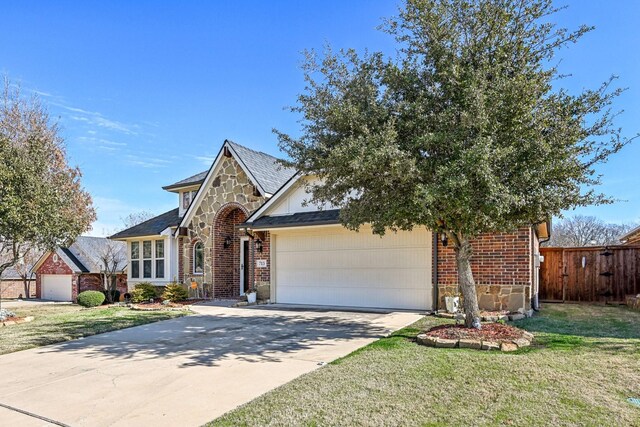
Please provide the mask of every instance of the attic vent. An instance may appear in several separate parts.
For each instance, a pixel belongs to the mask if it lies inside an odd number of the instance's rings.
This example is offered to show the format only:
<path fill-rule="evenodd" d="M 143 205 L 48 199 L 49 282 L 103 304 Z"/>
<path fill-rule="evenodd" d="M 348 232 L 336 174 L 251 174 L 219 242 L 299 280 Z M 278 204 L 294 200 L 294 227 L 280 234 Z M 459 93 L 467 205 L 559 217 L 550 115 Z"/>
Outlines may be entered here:
<path fill-rule="evenodd" d="M 228 147 L 226 145 L 223 150 L 223 154 L 224 156 L 229 158 L 232 157 L 231 153 Z"/>
<path fill-rule="evenodd" d="M 54 254 L 52 258 L 53 262 L 56 263 L 57 263 L 59 259 L 57 254 Z"/>

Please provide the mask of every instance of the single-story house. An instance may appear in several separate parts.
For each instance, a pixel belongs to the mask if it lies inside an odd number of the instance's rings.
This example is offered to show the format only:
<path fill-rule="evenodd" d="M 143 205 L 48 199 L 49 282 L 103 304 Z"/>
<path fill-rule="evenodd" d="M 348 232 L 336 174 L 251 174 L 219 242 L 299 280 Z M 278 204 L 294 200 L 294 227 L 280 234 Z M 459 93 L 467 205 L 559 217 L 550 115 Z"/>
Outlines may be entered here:
<path fill-rule="evenodd" d="M 640 226 L 638 226 L 631 230 L 627 233 L 619 238 L 623 245 L 640 245 Z"/>
<path fill-rule="evenodd" d="M 339 210 L 331 206 L 319 206 L 303 203 L 308 197 L 303 184 L 313 178 L 281 166 L 277 158 L 226 140 L 209 169 L 162 188 L 177 195 L 178 207 L 110 237 L 127 243 L 128 259 L 127 281 L 130 288 L 140 281 L 162 286 L 175 281 L 201 288 L 206 296 L 218 298 L 238 297 L 252 287 L 264 289 L 272 302 L 298 304 L 427 310 L 443 308 L 445 295 L 459 295 L 453 249 L 442 242 L 438 235 L 423 227 L 377 236 L 366 225 L 358 232 L 348 231 L 339 223 Z M 478 288 L 480 306 L 484 309 L 529 309 L 538 291 L 539 243 L 549 235 L 549 224 L 543 223 L 521 228 L 515 232 L 484 235 L 474 241 L 473 271 Z"/>
<path fill-rule="evenodd" d="M 36 280 L 35 275 L 30 274 L 31 266 L 27 266 L 26 274 L 24 278 L 15 267 L 10 267 L 5 269 L 0 280 L 0 297 L 5 299 L 26 298 L 26 292 L 24 280 L 28 281 L 27 282 L 31 299 L 36 296 L 36 288 L 35 284 Z"/>
<path fill-rule="evenodd" d="M 122 293 L 127 292 L 127 277 L 126 270 L 127 264 L 126 245 L 121 242 L 99 237 L 79 236 L 71 245 L 64 247 L 59 247 L 52 251 L 46 251 L 33 267 L 36 273 L 36 297 L 56 301 L 75 301 L 79 293 L 88 290 L 96 290 L 101 291 L 105 289 L 103 275 L 105 268 L 100 256 L 111 250 L 115 250 L 119 255 L 120 260 L 116 268 L 116 275 L 117 289 Z"/>

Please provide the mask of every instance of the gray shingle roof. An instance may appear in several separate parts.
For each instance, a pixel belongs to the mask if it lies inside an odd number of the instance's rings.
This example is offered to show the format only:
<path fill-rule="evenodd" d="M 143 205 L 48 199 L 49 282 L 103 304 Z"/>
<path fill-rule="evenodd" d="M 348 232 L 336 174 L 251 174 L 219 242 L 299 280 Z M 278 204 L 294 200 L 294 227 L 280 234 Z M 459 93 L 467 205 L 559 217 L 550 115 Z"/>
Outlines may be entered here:
<path fill-rule="evenodd" d="M 167 186 L 162 187 L 164 190 L 168 190 L 191 185 L 201 184 L 204 180 L 208 172 L 208 170 L 201 172 L 192 176 L 176 182 Z"/>
<path fill-rule="evenodd" d="M 234 142 L 227 140 L 227 142 L 237 154 L 237 161 L 243 164 L 253 175 L 258 182 L 257 183 L 268 193 L 273 194 L 293 176 L 297 172 L 293 169 L 284 167 L 279 163 L 277 158 L 268 154 L 250 149 Z M 192 185 L 201 184 L 204 180 L 209 170 L 207 170 L 164 187 L 162 189 L 169 190 Z"/>
<path fill-rule="evenodd" d="M 112 239 L 116 239 L 140 236 L 158 235 L 159 234 L 168 227 L 180 225 L 179 209 L 176 208 L 171 210 L 125 230 L 119 232 L 109 237 Z"/>
<path fill-rule="evenodd" d="M 239 159 L 254 176 L 262 188 L 268 193 L 273 194 L 281 187 L 296 173 L 295 169 L 282 166 L 276 157 L 270 155 L 265 153 L 256 151 L 238 144 L 231 141 L 227 141 L 231 147 L 235 150 L 238 155 Z"/>
<path fill-rule="evenodd" d="M 3 271 L 1 279 L 4 280 L 21 280 L 21 277 L 15 266 L 11 266 L 13 267 L 9 267 Z M 36 249 L 33 256 L 29 258 L 35 260 L 34 262 L 26 266 L 31 270 L 33 269 L 34 265 L 39 259 L 45 251 Z M 31 279 L 35 279 L 35 271 L 34 274 Z"/>
<path fill-rule="evenodd" d="M 242 224 L 241 226 L 249 227 L 253 229 L 260 229 L 284 227 L 336 224 L 340 223 L 339 217 L 340 209 L 327 210 L 307 212 L 302 212 L 286 215 L 264 216 L 251 223 Z"/>
<path fill-rule="evenodd" d="M 120 262 L 116 271 L 123 271 L 127 264 L 126 242 L 115 241 L 105 238 L 100 237 L 80 236 L 68 247 L 60 248 L 63 253 L 77 266 L 80 272 L 89 273 L 98 273 L 105 269 L 100 258 L 107 249 L 109 245 L 113 245 L 116 250 L 120 253 Z"/>

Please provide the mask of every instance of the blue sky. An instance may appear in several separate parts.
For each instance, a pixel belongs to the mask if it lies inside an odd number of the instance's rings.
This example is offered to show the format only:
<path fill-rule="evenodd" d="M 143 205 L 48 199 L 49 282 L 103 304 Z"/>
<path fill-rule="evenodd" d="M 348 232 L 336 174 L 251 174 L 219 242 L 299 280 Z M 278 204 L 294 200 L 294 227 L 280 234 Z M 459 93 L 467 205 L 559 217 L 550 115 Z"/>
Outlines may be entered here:
<path fill-rule="evenodd" d="M 177 198 L 160 187 L 206 169 L 225 138 L 278 156 L 277 142 L 271 128 L 297 133 L 297 117 L 285 110 L 304 87 L 299 67 L 302 50 L 330 43 L 333 47 L 393 51 L 393 40 L 376 29 L 382 18 L 396 13 L 397 1 L 322 1 L 247 1 L 243 2 L 173 1 L 79 1 L 5 2 L 0 30 L 0 71 L 22 86 L 24 92 L 37 92 L 62 127 L 71 161 L 84 171 L 83 185 L 92 193 L 99 217 L 91 234 L 104 235 L 122 227 L 120 218 L 134 211 L 149 210 L 158 214 L 177 206 Z M 626 110 L 617 122 L 629 136 L 640 131 L 640 34 L 636 21 L 640 13 L 640 1 L 565 0 L 569 8 L 557 16 L 560 25 L 574 28 L 583 23 L 597 26 L 577 44 L 561 52 L 560 72 L 573 74 L 561 84 L 573 91 L 596 87 L 613 74 L 620 75 L 619 86 L 630 88 L 617 101 L 616 108 Z M 613 223 L 640 221 L 640 141 L 625 149 L 598 170 L 604 175 L 601 190 L 623 201 L 613 205 L 578 209 L 575 213 L 595 215 Z"/>

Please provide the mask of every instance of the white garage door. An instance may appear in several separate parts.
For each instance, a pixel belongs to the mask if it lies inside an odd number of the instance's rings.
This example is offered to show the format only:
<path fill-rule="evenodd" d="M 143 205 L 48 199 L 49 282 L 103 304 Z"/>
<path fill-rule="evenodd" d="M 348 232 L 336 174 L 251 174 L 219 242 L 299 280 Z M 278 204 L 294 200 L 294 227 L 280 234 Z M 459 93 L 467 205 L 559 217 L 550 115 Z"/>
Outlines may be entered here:
<path fill-rule="evenodd" d="M 42 289 L 42 298 L 44 299 L 56 301 L 72 301 L 72 275 L 42 275 L 41 281 Z"/>
<path fill-rule="evenodd" d="M 432 234 L 424 229 L 416 229 L 411 232 L 388 233 L 382 238 L 371 233 L 370 228 L 364 228 L 358 233 L 349 231 L 340 226 L 311 229 L 304 231 L 277 231 L 272 237 L 275 267 L 273 276 L 276 302 L 283 303 L 409 309 L 432 309 Z"/>

